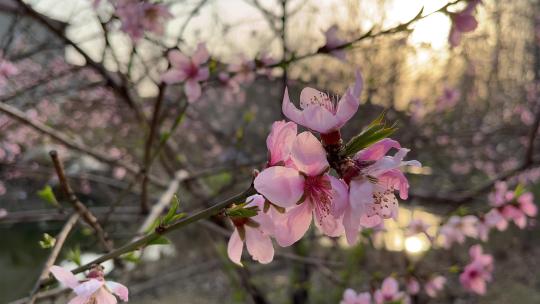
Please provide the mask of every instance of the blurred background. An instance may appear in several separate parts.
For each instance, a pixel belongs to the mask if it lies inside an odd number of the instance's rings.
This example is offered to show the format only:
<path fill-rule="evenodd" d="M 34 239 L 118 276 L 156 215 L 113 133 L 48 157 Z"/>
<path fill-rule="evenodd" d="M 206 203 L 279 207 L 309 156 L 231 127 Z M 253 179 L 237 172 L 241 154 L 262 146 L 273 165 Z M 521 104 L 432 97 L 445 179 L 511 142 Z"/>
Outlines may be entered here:
<path fill-rule="evenodd" d="M 540 0 L 484 1 L 475 11 L 479 26 L 474 32 L 466 33 L 458 46 L 452 48 L 447 41 L 452 22 L 447 13 L 437 11 L 451 0 L 198 0 L 158 1 L 167 5 L 172 15 L 162 35 L 148 33 L 136 43 L 123 31 L 109 1 L 65 0 L 24 1 L 0 0 L 0 57 L 13 63 L 19 71 L 0 87 L 0 237 L 0 303 L 6 303 L 28 295 L 50 251 L 39 244 L 45 234 L 56 235 L 69 215 L 47 200 L 48 186 L 60 193 L 48 150 L 58 150 L 71 184 L 80 200 L 92 210 L 117 246 L 130 241 L 146 216 L 140 214 L 141 194 L 146 189 L 149 205 L 156 203 L 176 175 L 182 211 L 196 210 L 241 191 L 249 185 L 253 168 L 263 168 L 267 156 L 265 141 L 272 122 L 282 119 L 281 105 L 285 84 L 293 101 L 298 101 L 301 88 L 308 85 L 340 96 L 353 81 L 355 69 L 361 69 L 365 80 L 360 109 L 343 131 L 345 139 L 353 136 L 386 109 L 386 119 L 400 128 L 394 136 L 424 167 L 408 173 L 412 196 L 401 205 L 399 221 L 388 222 L 383 233 L 366 232 L 358 245 L 350 248 L 342 239 L 330 239 L 313 230 L 307 239 L 290 248 L 280 249 L 272 265 L 259 265 L 245 259 L 246 267 L 237 270 L 226 258 L 227 223 L 204 222 L 172 233 L 170 245 L 149 247 L 141 258 L 125 257 L 127 271 L 106 263 L 105 268 L 129 287 L 133 303 L 252 303 L 254 293 L 264 294 L 269 303 L 338 303 L 346 287 L 365 290 L 392 272 L 403 272 L 413 263 L 428 274 L 467 260 L 466 243 L 447 250 L 434 247 L 424 235 L 405 237 L 404 229 L 411 219 L 421 219 L 435 228 L 451 214 L 466 214 L 485 209 L 492 184 L 465 201 L 456 199 L 501 177 L 512 185 L 520 184 L 540 196 L 538 149 L 527 150 L 536 142 L 540 96 Z M 445 290 L 435 299 L 421 296 L 418 303 L 540 303 L 540 230 L 533 220 L 523 231 L 511 226 L 507 231 L 492 233 L 484 246 L 496 259 L 494 279 L 483 298 L 460 290 L 457 275 L 450 276 Z M 167 68 L 166 51 L 175 47 L 190 55 L 199 42 L 205 42 L 210 54 L 211 79 L 203 85 L 202 98 L 188 106 L 181 84 L 160 88 L 160 76 Z M 90 228 L 81 223 L 73 230 L 60 256 L 61 265 L 73 267 L 77 261 L 88 262 L 103 252 Z M 143 189 L 140 179 L 128 166 L 144 164 L 149 127 L 143 121 L 152 117 L 158 94 L 164 94 L 155 145 L 166 143 L 147 171 L 156 178 Z M 324 32 L 335 24 L 341 41 L 352 41 L 369 33 L 346 49 L 346 61 L 326 53 L 282 63 L 284 59 L 317 53 L 326 44 Z M 276 67 L 253 73 L 253 66 L 262 63 Z M 464 9 L 465 1 L 455 1 L 449 12 Z M 61 294 L 43 301 L 64 303 Z M 233 70 L 236 83 L 224 81 Z"/>

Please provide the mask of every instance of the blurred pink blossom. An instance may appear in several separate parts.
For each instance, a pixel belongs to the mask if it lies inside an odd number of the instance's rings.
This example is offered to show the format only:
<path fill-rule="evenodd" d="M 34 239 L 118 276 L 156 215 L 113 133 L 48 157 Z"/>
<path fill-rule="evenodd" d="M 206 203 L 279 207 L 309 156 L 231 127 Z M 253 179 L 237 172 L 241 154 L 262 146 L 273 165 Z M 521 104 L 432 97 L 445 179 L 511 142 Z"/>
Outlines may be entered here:
<path fill-rule="evenodd" d="M 425 291 L 428 296 L 433 298 L 436 297 L 439 292 L 443 289 L 446 282 L 446 278 L 442 276 L 439 275 L 432 278 L 426 283 L 424 287 Z"/>
<path fill-rule="evenodd" d="M 446 86 L 443 91 L 442 97 L 441 95 L 439 99 L 438 99 L 436 107 L 437 107 L 437 111 L 442 111 L 446 110 L 455 106 L 459 100 L 461 95 L 459 90 L 451 88 Z"/>
<path fill-rule="evenodd" d="M 152 3 L 148 1 L 124 0 L 117 0 L 115 14 L 118 16 L 122 23 L 121 29 L 131 37 L 135 41 L 137 41 L 143 37 L 145 31 L 153 32 L 158 35 L 162 35 L 164 31 L 164 23 L 172 16 L 167 7 L 162 4 Z"/>
<path fill-rule="evenodd" d="M 209 58 L 208 52 L 204 43 L 200 43 L 191 58 L 188 57 L 179 51 L 175 50 L 169 52 L 168 57 L 172 67 L 166 72 L 161 77 L 163 81 L 170 84 L 174 83 L 185 82 L 184 86 L 186 95 L 190 103 L 196 101 L 202 95 L 202 90 L 199 82 L 206 80 L 209 76 L 209 68 L 202 65 L 207 62 Z"/>
<path fill-rule="evenodd" d="M 399 290 L 399 285 L 396 279 L 389 277 L 384 280 L 380 289 L 375 291 L 374 296 L 375 304 L 394 303 L 401 300 L 405 300 L 407 297 L 405 293 Z"/>
<path fill-rule="evenodd" d="M 407 279 L 406 284 L 406 290 L 409 295 L 415 295 L 419 293 L 420 289 L 420 284 L 417 279 L 413 278 L 415 277 L 411 277 Z"/>
<path fill-rule="evenodd" d="M 340 46 L 346 42 L 338 37 L 339 28 L 335 25 L 330 26 L 324 33 L 326 42 L 322 49 L 331 53 L 332 55 L 340 60 L 345 61 L 346 59 L 346 53 L 344 49 L 334 49 Z"/>
<path fill-rule="evenodd" d="M 345 290 L 342 300 L 341 299 L 340 304 L 371 304 L 371 295 L 367 292 L 360 293 L 356 293 L 354 290 L 349 288 Z"/>
<path fill-rule="evenodd" d="M 478 218 L 473 215 L 469 215 L 462 217 L 454 215 L 450 217 L 446 223 L 442 226 L 439 233 L 443 238 L 443 244 L 444 248 L 449 248 L 456 242 L 460 244 L 464 242 L 466 237 L 474 238 L 478 237 L 478 228 L 477 230 Z"/>
<path fill-rule="evenodd" d="M 461 11 L 457 13 L 451 13 L 452 25 L 449 36 L 449 42 L 452 47 L 456 47 L 460 43 L 461 39 L 463 33 L 472 32 L 478 27 L 478 23 L 474 15 L 473 15 L 476 8 L 481 2 L 481 0 L 469 0 L 467 6 Z"/>
<path fill-rule="evenodd" d="M 405 233 L 406 236 L 412 236 L 418 234 L 425 234 L 430 226 L 430 225 L 426 223 L 420 219 L 414 219 L 410 221 Z"/>
<path fill-rule="evenodd" d="M 459 279 L 464 288 L 475 293 L 482 295 L 486 293 L 486 282 L 492 281 L 493 259 L 491 255 L 483 254 L 481 245 L 475 245 L 470 248 L 469 253 L 472 261 L 466 266 L 464 270 L 460 275 Z"/>

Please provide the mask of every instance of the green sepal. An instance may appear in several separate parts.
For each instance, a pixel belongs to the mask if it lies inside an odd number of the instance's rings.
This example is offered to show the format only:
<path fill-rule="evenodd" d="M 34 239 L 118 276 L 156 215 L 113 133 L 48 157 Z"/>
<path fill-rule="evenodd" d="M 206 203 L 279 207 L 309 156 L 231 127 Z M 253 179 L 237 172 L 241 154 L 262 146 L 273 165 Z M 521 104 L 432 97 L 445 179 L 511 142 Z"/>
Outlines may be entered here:
<path fill-rule="evenodd" d="M 361 150 L 368 147 L 373 144 L 379 141 L 392 135 L 397 129 L 396 125 L 395 123 L 390 126 L 387 126 L 384 120 L 385 112 L 383 112 L 374 120 L 359 134 L 351 139 L 345 146 L 342 152 L 344 156 L 352 156 Z"/>

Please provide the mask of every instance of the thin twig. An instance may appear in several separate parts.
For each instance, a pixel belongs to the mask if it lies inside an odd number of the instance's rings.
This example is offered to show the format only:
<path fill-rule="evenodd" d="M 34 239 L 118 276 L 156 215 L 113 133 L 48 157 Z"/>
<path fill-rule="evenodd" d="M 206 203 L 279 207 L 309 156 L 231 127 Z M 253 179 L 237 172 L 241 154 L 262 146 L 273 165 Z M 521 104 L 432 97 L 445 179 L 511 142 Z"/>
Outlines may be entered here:
<path fill-rule="evenodd" d="M 155 231 L 143 237 L 142 237 L 97 258 L 92 261 L 71 271 L 75 274 L 82 272 L 91 268 L 92 265 L 96 264 L 100 264 L 104 262 L 118 257 L 126 253 L 143 248 L 150 243 L 163 235 L 170 233 L 170 232 L 184 227 L 201 220 L 206 219 L 221 212 L 225 208 L 234 203 L 242 201 L 251 195 L 255 194 L 255 188 L 251 187 L 243 192 L 220 202 L 206 209 L 200 211 L 188 217 L 182 219 L 177 222 L 158 228 L 159 231 Z M 42 284 L 43 286 L 48 285 L 54 282 L 54 280 L 50 280 Z"/>
<path fill-rule="evenodd" d="M 165 92 L 167 86 L 165 82 L 161 82 L 159 85 L 159 92 L 155 102 L 154 107 L 150 128 L 147 140 L 145 144 L 144 157 L 144 162 L 142 170 L 143 178 L 142 176 L 141 195 L 141 206 L 140 204 L 142 214 L 147 214 L 149 210 L 148 201 L 148 175 L 150 171 L 152 160 L 151 153 L 152 149 L 151 148 L 154 141 L 155 135 L 159 130 L 158 123 Z"/>
<path fill-rule="evenodd" d="M 87 146 L 79 141 L 71 139 L 66 135 L 36 120 L 33 120 L 16 108 L 7 104 L 0 102 L 0 111 L 6 114 L 10 117 L 32 128 L 37 131 L 47 135 L 67 147 L 91 156 L 102 162 L 115 166 L 124 168 L 129 172 L 136 175 L 140 172 L 137 166 L 119 159 L 111 157 L 92 148 Z M 150 176 L 150 181 L 157 185 L 163 187 L 167 186 L 161 180 L 156 177 Z"/>
<path fill-rule="evenodd" d="M 103 229 L 99 223 L 97 219 L 85 205 L 79 200 L 70 186 L 65 175 L 64 169 L 62 164 L 58 157 L 57 152 L 53 150 L 49 153 L 54 164 L 55 169 L 59 180 L 60 185 L 64 193 L 67 197 L 70 203 L 76 211 L 81 217 L 96 233 L 98 239 L 108 253 L 113 250 L 112 242 L 108 237 L 106 233 Z"/>

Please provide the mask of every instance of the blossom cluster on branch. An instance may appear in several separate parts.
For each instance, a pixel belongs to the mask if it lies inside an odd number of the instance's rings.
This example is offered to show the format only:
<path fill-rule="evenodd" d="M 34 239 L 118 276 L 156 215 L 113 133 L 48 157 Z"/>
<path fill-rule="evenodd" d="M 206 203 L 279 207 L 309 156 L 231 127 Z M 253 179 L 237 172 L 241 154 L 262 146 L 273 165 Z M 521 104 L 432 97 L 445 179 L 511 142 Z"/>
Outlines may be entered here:
<path fill-rule="evenodd" d="M 355 84 L 349 87 L 341 99 L 332 98 L 327 94 L 308 87 L 303 89 L 300 95 L 300 109 L 296 108 L 285 91 L 282 109 L 291 122 L 279 121 L 275 122 L 267 139 L 267 146 L 269 154 L 267 165 L 254 179 L 254 186 L 259 194 L 248 199 L 246 207 L 255 207 L 257 215 L 246 218 L 231 217 L 235 230 L 229 242 L 228 251 L 230 259 L 239 265 L 244 240 L 253 259 L 263 263 L 271 262 L 274 252 L 270 238 L 274 238 L 281 247 L 293 245 L 307 233 L 313 219 L 316 227 L 325 235 L 332 237 L 346 236 L 349 244 L 356 244 L 360 227 L 374 227 L 383 224 L 383 219 L 397 218 L 398 202 L 394 194 L 397 190 L 401 198 L 407 199 L 409 184 L 400 168 L 407 166 L 420 166 L 419 161 L 403 161 L 409 150 L 401 147 L 397 141 L 384 138 L 350 151 L 344 146 L 340 130 L 357 112 L 363 79 L 357 71 Z M 309 130 L 298 134 L 298 124 Z M 393 149 L 397 150 L 394 155 L 386 155 Z M 320 141 L 314 134 L 320 134 Z"/>

